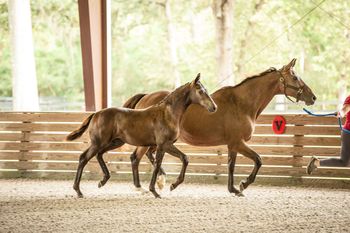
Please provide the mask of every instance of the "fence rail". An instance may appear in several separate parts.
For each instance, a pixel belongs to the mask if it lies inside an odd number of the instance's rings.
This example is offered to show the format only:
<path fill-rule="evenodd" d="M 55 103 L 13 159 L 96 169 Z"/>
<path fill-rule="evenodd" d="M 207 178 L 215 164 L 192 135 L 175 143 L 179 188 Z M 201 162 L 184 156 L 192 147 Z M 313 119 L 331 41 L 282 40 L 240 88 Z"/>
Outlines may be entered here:
<path fill-rule="evenodd" d="M 76 171 L 78 159 L 81 152 L 87 148 L 89 142 L 87 135 L 73 142 L 64 141 L 65 136 L 70 132 L 80 126 L 81 122 L 91 113 L 55 112 L 46 113 L 0 112 L 0 177 L 53 177 L 57 178 L 64 177 L 73 177 Z M 286 132 L 282 135 L 274 135 L 271 126 L 274 114 L 264 114 L 259 117 L 253 138 L 249 143 L 261 156 L 263 164 L 258 176 L 273 182 L 273 178 L 279 177 L 287 183 L 292 179 L 302 181 L 307 179 L 318 180 L 337 180 L 345 184 L 349 184 L 350 168 L 320 168 L 311 176 L 305 174 L 305 167 L 313 154 L 323 157 L 330 157 L 339 156 L 340 148 L 340 132 L 335 117 L 313 117 L 301 114 L 288 114 L 284 115 L 287 122 Z M 207 180 L 227 175 L 227 151 L 226 146 L 205 147 L 197 147 L 178 142 L 177 147 L 188 155 L 190 163 L 187 170 L 189 176 L 199 176 Z M 126 145 L 105 155 L 105 160 L 112 174 L 130 173 L 131 169 L 129 157 L 135 147 Z M 238 154 L 235 174 L 246 176 L 251 172 L 253 164 L 250 160 Z M 166 154 L 163 166 L 168 173 L 179 174 L 181 164 L 179 160 Z M 94 158 L 85 169 L 85 173 L 90 177 L 101 177 L 101 170 L 97 162 Z M 151 174 L 152 168 L 147 159 L 143 158 L 140 165 L 140 173 Z"/>

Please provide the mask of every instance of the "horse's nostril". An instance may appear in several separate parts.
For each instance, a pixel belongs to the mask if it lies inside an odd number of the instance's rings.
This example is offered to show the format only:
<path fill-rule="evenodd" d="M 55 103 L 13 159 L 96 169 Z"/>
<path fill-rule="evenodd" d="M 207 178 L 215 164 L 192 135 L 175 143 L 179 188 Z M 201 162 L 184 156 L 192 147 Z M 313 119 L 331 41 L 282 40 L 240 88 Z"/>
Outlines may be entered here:
<path fill-rule="evenodd" d="M 216 106 L 211 106 L 207 109 L 211 112 L 215 112 L 216 110 Z"/>
<path fill-rule="evenodd" d="M 317 97 L 315 96 L 313 96 L 312 99 L 314 101 L 316 101 Z"/>

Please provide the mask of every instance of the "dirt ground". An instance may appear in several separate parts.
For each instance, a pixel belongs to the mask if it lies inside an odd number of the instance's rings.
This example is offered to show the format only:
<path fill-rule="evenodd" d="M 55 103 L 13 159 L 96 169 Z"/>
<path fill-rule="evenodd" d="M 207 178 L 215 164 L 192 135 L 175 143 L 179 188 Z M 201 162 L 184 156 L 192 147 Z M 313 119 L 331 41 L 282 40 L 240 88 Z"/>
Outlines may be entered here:
<path fill-rule="evenodd" d="M 244 192 L 245 197 L 235 197 L 226 192 L 226 185 L 183 184 L 172 192 L 168 191 L 169 183 L 162 193 L 162 199 L 156 199 L 150 194 L 143 194 L 136 192 L 131 184 L 111 181 L 102 189 L 97 189 L 97 181 L 82 181 L 81 188 L 86 198 L 77 199 L 72 188 L 72 181 L 61 181 L 27 180 L 19 179 L 15 180 L 0 180 L 0 232 L 160 232 L 267 232 L 350 232 L 350 190 L 317 189 L 305 188 L 252 186 Z"/>

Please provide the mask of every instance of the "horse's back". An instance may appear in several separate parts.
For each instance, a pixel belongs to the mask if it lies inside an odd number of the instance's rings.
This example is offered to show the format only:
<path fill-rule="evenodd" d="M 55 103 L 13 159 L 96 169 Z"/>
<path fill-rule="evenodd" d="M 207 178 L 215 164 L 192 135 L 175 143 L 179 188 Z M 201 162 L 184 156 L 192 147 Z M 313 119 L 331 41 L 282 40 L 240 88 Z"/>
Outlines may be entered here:
<path fill-rule="evenodd" d="M 135 106 L 135 109 L 141 109 L 149 107 L 158 103 L 164 99 L 170 92 L 168 91 L 159 91 L 148 94 L 142 97 L 139 101 Z"/>

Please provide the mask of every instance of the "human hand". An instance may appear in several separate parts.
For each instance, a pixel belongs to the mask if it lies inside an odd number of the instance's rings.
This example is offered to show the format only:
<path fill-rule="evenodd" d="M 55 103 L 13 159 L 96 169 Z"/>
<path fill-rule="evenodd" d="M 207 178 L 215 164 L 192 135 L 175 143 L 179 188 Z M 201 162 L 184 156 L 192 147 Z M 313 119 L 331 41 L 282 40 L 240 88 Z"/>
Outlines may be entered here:
<path fill-rule="evenodd" d="M 343 118 L 344 116 L 342 113 L 342 111 L 338 111 L 337 114 L 337 118 Z"/>

